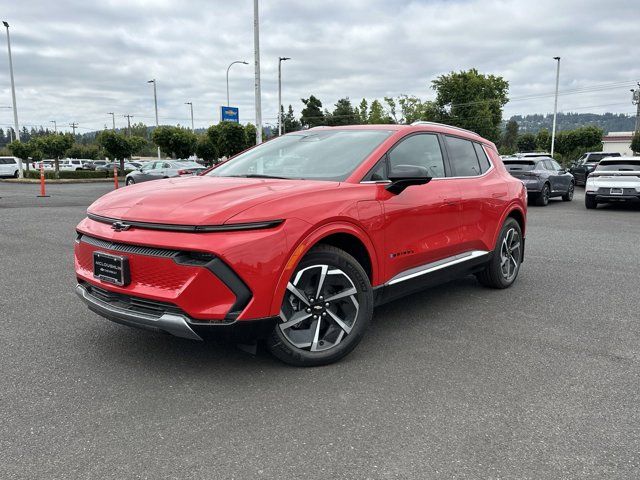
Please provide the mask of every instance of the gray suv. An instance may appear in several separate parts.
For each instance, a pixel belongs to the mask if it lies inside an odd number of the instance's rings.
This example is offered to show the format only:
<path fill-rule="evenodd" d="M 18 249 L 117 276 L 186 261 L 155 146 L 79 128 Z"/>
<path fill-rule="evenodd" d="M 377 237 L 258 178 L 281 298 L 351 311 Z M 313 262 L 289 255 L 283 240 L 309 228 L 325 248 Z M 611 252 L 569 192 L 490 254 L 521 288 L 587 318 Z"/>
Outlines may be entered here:
<path fill-rule="evenodd" d="M 547 205 L 551 197 L 561 197 L 565 201 L 571 201 L 573 198 L 575 182 L 573 175 L 569 173 L 552 158 L 548 157 L 535 157 L 531 158 L 509 158 L 503 160 L 504 165 L 511 175 L 521 180 L 526 187 L 530 199 L 534 201 L 536 205 L 543 206 Z"/>
<path fill-rule="evenodd" d="M 574 177 L 577 185 L 586 185 L 586 180 L 589 174 L 594 171 L 600 160 L 609 157 L 619 157 L 622 155 L 617 152 L 587 152 L 572 164 L 570 171 Z"/>

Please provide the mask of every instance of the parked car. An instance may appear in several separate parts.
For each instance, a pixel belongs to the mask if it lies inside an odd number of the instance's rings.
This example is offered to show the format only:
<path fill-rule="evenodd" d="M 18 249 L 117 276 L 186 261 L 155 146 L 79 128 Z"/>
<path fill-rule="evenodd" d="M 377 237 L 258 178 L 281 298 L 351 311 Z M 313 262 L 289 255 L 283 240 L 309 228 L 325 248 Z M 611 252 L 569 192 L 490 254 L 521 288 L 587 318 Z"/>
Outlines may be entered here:
<path fill-rule="evenodd" d="M 519 158 L 545 157 L 551 157 L 551 154 L 547 152 L 519 152 L 512 155 Z"/>
<path fill-rule="evenodd" d="M 85 166 L 88 170 L 96 170 L 97 167 L 106 165 L 108 162 L 105 160 L 94 160 L 86 163 Z"/>
<path fill-rule="evenodd" d="M 475 273 L 481 284 L 498 289 L 510 287 L 516 279 L 523 259 L 526 215 L 526 188 L 506 171 L 493 143 L 468 130 L 427 122 L 410 125 L 369 125 L 342 127 L 319 127 L 287 134 L 256 146 L 203 175 L 160 180 L 113 191 L 94 202 L 77 228 L 78 236 L 75 244 L 76 292 L 94 312 L 117 322 L 200 341 L 207 333 L 264 337 L 271 352 L 281 360 L 301 367 L 335 362 L 356 348 L 371 320 L 374 306 L 455 277 Z"/>
<path fill-rule="evenodd" d="M 0 157 L 0 177 L 11 177 L 18 178 L 20 169 L 17 157 L 9 156 Z M 23 170 L 25 169 L 25 165 L 23 163 Z"/>
<path fill-rule="evenodd" d="M 587 179 L 585 190 L 585 206 L 589 209 L 595 209 L 599 203 L 609 203 L 618 202 L 631 203 L 640 202 L 640 157 L 611 157 L 600 161 L 595 169 Z"/>
<path fill-rule="evenodd" d="M 562 197 L 562 201 L 570 201 L 573 199 L 575 183 L 573 176 L 569 173 L 554 160 L 549 157 L 530 157 L 526 158 L 508 159 L 503 160 L 504 165 L 511 175 L 521 180 L 526 186 L 529 197 L 537 206 L 545 206 L 549 203 L 549 199 L 553 197 Z"/>
<path fill-rule="evenodd" d="M 91 161 L 87 159 L 72 159 L 68 158 L 63 160 L 60 160 L 59 165 L 59 171 L 75 171 L 86 170 L 85 166 L 87 162 Z"/>
<path fill-rule="evenodd" d="M 573 163 L 569 171 L 573 174 L 577 185 L 586 185 L 586 180 L 590 173 L 594 171 L 599 161 L 608 157 L 619 157 L 622 155 L 618 152 L 587 152 Z"/>
<path fill-rule="evenodd" d="M 98 165 L 95 167 L 95 171 L 101 171 L 105 172 L 109 171 L 110 172 L 114 170 L 114 167 L 120 170 L 120 161 L 116 162 L 109 162 L 102 165 Z M 140 167 L 130 162 L 124 162 L 124 171 L 133 171 Z"/>
<path fill-rule="evenodd" d="M 163 161 L 150 162 L 131 172 L 127 175 L 125 181 L 126 185 L 131 185 L 137 183 L 148 181 L 181 176 L 186 175 L 195 175 L 204 172 L 207 168 L 195 162 L 189 161 L 175 161 L 161 160 Z"/>

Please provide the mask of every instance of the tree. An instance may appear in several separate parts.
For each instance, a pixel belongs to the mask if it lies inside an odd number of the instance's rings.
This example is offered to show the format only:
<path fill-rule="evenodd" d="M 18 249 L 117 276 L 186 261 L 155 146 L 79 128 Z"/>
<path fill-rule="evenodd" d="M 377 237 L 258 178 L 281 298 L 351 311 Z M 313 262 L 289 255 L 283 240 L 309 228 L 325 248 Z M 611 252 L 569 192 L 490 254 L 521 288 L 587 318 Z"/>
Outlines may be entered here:
<path fill-rule="evenodd" d="M 631 149 L 634 154 L 640 154 L 640 131 L 637 131 L 634 135 L 632 139 L 631 145 Z"/>
<path fill-rule="evenodd" d="M 129 158 L 132 154 L 135 141 L 132 141 L 123 134 L 114 132 L 110 130 L 104 130 L 97 137 L 98 144 L 103 148 L 108 157 L 114 161 L 120 160 L 120 167 L 121 171 L 124 171 L 124 159 Z M 131 137 L 135 139 L 140 137 Z"/>
<path fill-rule="evenodd" d="M 74 144 L 69 148 L 65 154 L 68 158 L 85 159 L 98 159 L 100 154 L 99 149 L 97 145 L 86 145 Z"/>
<path fill-rule="evenodd" d="M 366 123 L 371 124 L 385 124 L 392 123 L 392 119 L 386 112 L 383 107 L 381 103 L 376 99 L 371 103 Z"/>
<path fill-rule="evenodd" d="M 302 103 L 306 106 L 302 109 L 300 121 L 303 127 L 311 128 L 317 126 L 325 124 L 325 116 L 322 110 L 322 102 L 314 96 L 312 95 L 307 99 L 301 99 Z"/>
<path fill-rule="evenodd" d="M 243 149 L 249 148 L 256 145 L 256 139 L 257 129 L 255 125 L 249 123 L 244 127 L 245 131 L 245 145 Z"/>
<path fill-rule="evenodd" d="M 199 136 L 196 146 L 196 155 L 200 158 L 204 160 L 209 166 L 216 162 L 219 156 L 217 147 L 212 141 L 208 134 L 204 134 Z"/>
<path fill-rule="evenodd" d="M 453 72 L 447 75 L 443 75 L 432 81 L 432 87 L 436 92 L 435 107 L 437 115 L 439 121 L 471 130 L 486 138 L 496 142 L 499 138 L 502 119 L 502 110 L 508 99 L 507 95 L 509 85 L 507 81 L 498 76 L 480 74 L 475 68 L 467 71 Z"/>
<path fill-rule="evenodd" d="M 367 99 L 363 98 L 359 105 L 358 110 L 358 123 L 360 124 L 364 124 L 368 123 L 368 104 Z"/>
<path fill-rule="evenodd" d="M 423 101 L 416 96 L 400 95 L 395 99 L 391 97 L 383 97 L 388 107 L 390 115 L 388 123 L 395 123 L 410 124 L 419 120 L 434 121 L 438 121 L 438 113 L 434 102 L 427 101 Z"/>
<path fill-rule="evenodd" d="M 197 136 L 191 131 L 181 127 L 165 126 L 161 126 L 153 130 L 151 137 L 154 143 L 159 146 L 161 150 L 170 154 L 178 158 L 187 158 L 195 152 L 197 141 Z"/>
<path fill-rule="evenodd" d="M 328 118 L 327 125 L 334 126 L 351 125 L 357 123 L 358 119 L 355 114 L 354 110 L 348 97 L 338 100 L 333 111 Z"/>
<path fill-rule="evenodd" d="M 243 126 L 234 122 L 221 122 L 215 126 L 208 129 L 207 134 L 217 147 L 219 155 L 224 156 L 228 158 L 240 152 L 245 149 L 247 143 L 245 130 Z"/>
<path fill-rule="evenodd" d="M 287 113 L 284 115 L 283 126 L 283 133 L 291 132 L 300 130 L 302 127 L 301 123 L 295 118 L 293 110 L 292 105 L 289 105 Z"/>
<path fill-rule="evenodd" d="M 59 160 L 74 143 L 74 138 L 70 133 L 62 134 L 57 134 L 53 134 L 35 138 L 34 141 L 38 149 L 42 151 L 47 157 L 55 159 L 55 171 L 57 175 L 59 172 Z"/>
<path fill-rule="evenodd" d="M 551 148 L 551 135 L 547 129 L 543 128 L 538 131 L 536 138 L 536 145 L 538 150 L 545 152 L 549 152 Z"/>
<path fill-rule="evenodd" d="M 504 152 L 510 154 L 515 152 L 517 147 L 518 134 L 519 128 L 518 123 L 513 118 L 507 122 L 505 131 L 502 137 L 501 145 Z"/>
<path fill-rule="evenodd" d="M 28 164 L 29 157 L 30 158 L 34 148 L 34 145 L 30 142 L 21 142 L 16 140 L 8 144 L 8 148 L 11 152 L 13 156 L 20 158 L 24 162 Z"/>
<path fill-rule="evenodd" d="M 536 136 L 531 133 L 526 133 L 519 136 L 517 142 L 517 147 L 520 152 L 531 152 L 536 150 Z"/>

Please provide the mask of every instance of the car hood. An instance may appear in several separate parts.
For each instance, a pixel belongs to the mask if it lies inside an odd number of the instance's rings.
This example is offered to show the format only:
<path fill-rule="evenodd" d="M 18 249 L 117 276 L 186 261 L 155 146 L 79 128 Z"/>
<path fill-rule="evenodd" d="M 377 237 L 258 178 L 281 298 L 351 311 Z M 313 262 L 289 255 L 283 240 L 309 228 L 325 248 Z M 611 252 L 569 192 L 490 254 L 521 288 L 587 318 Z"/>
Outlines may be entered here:
<path fill-rule="evenodd" d="M 196 176 L 158 180 L 129 186 L 114 191 L 100 198 L 89 207 L 88 213 L 114 219 L 178 225 L 214 225 L 223 224 L 232 217 L 251 207 L 277 199 L 283 200 L 290 196 L 337 188 L 341 183 L 324 181 L 265 179 Z"/>

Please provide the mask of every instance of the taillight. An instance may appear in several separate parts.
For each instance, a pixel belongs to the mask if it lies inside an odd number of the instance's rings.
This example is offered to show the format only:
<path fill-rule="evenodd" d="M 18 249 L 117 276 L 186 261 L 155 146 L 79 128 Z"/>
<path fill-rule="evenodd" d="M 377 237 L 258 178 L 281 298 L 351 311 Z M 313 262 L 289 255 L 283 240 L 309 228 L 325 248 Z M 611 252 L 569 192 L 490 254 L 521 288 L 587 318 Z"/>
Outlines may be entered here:
<path fill-rule="evenodd" d="M 188 170 L 178 170 L 178 175 L 184 175 L 190 173 Z"/>

